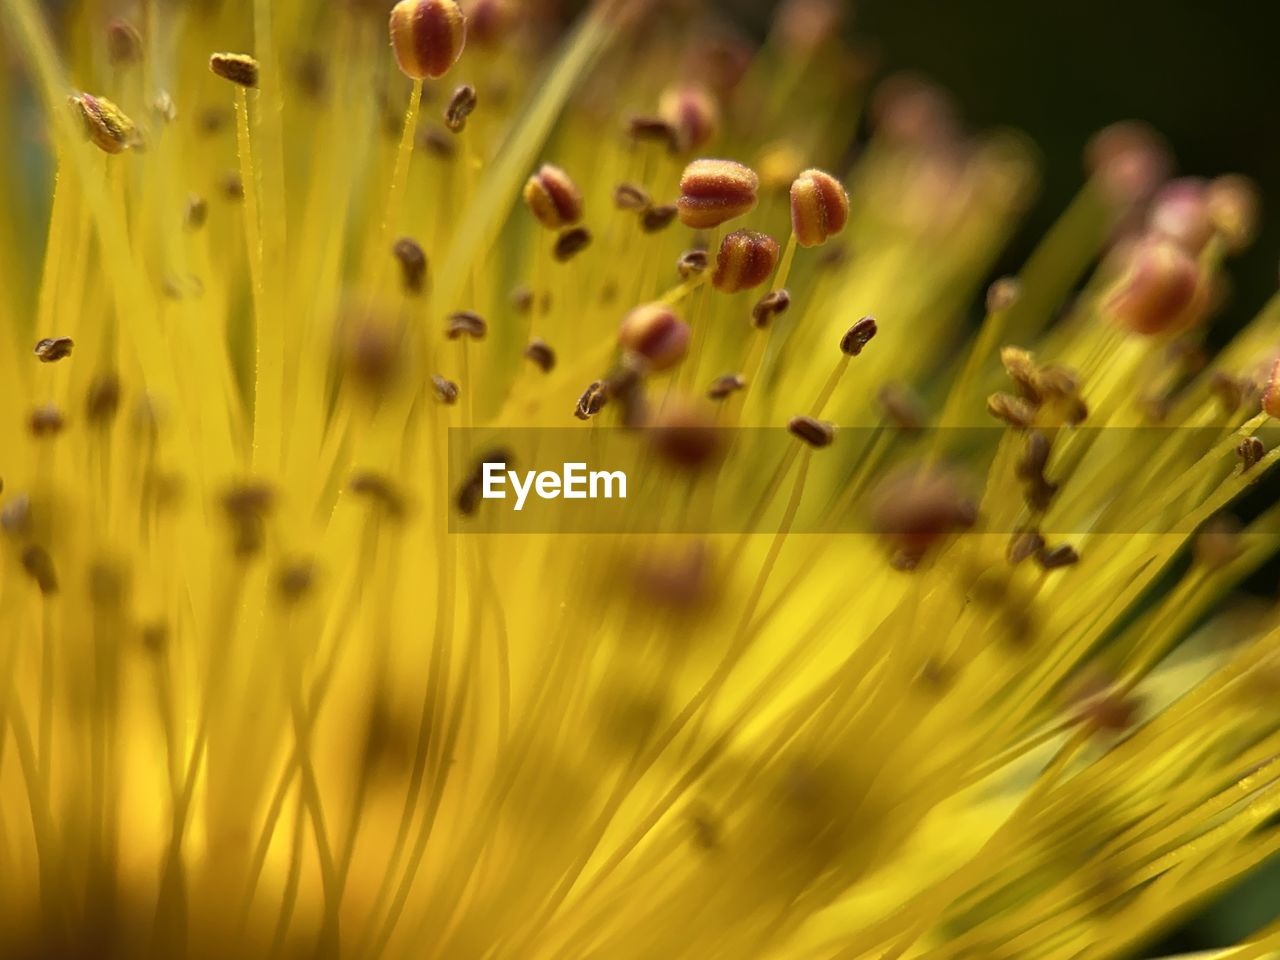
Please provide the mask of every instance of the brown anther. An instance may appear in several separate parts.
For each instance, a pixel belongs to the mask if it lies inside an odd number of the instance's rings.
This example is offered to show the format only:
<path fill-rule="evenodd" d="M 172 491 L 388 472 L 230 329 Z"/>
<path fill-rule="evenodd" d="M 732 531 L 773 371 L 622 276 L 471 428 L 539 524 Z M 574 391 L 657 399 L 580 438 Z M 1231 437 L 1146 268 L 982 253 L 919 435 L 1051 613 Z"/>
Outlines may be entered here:
<path fill-rule="evenodd" d="M 1120 121 L 1096 133 L 1085 148 L 1085 163 L 1108 200 L 1119 205 L 1128 206 L 1145 201 L 1166 178 L 1171 164 L 1170 152 L 1163 138 L 1148 125 L 1135 121 Z"/>
<path fill-rule="evenodd" d="M 707 466 L 722 455 L 724 447 L 713 418 L 702 410 L 678 401 L 665 407 L 654 418 L 647 432 L 647 438 L 655 451 L 663 460 L 681 469 L 693 470 Z"/>
<path fill-rule="evenodd" d="M 823 448 L 829 446 L 835 439 L 835 428 L 833 424 L 807 416 L 794 416 L 788 423 L 788 431 L 795 436 L 813 448 Z"/>
<path fill-rule="evenodd" d="M 1097 675 L 1087 678 L 1078 685 L 1073 697 L 1075 701 L 1073 708 L 1077 719 L 1087 726 L 1092 733 L 1112 735 L 1121 734 L 1132 728 L 1137 721 L 1142 702 L 1140 698 L 1114 687 L 1107 677 Z"/>
<path fill-rule="evenodd" d="M 590 231 L 585 227 L 577 226 L 563 231 L 558 235 L 553 250 L 553 256 L 559 262 L 567 262 L 590 245 L 592 238 Z"/>
<path fill-rule="evenodd" d="M 1006 556 L 1009 563 L 1016 566 L 1026 560 L 1040 555 L 1045 547 L 1045 541 L 1043 537 L 1038 531 L 1033 529 L 1016 532 L 1011 538 L 1007 547 Z"/>
<path fill-rule="evenodd" d="M 771 276 L 777 263 L 779 251 L 778 243 L 771 236 L 742 228 L 724 237 L 717 254 L 715 270 L 712 277 L 712 286 L 724 293 L 734 293 L 761 285 Z"/>
<path fill-rule="evenodd" d="M 456 146 L 452 137 L 445 131 L 433 125 L 427 125 L 416 134 L 415 141 L 416 145 L 422 149 L 440 159 L 451 159 L 456 153 Z"/>
<path fill-rule="evenodd" d="M 128 66 L 141 61 L 143 54 L 143 42 L 140 34 L 132 24 L 122 19 L 115 19 L 108 24 L 106 38 L 109 63 L 118 68 Z"/>
<path fill-rule="evenodd" d="M 210 56 L 209 63 L 210 70 L 216 75 L 231 82 L 247 88 L 254 88 L 258 85 L 259 73 L 259 63 L 251 56 L 245 54 L 227 53 L 215 53 Z"/>
<path fill-rule="evenodd" d="M 455 505 L 462 516 L 471 516 L 476 513 L 483 498 L 483 472 L 486 464 L 497 464 L 505 470 L 510 468 L 512 456 L 509 450 L 498 448 L 489 451 L 479 457 L 474 467 L 462 483 L 455 497 Z"/>
<path fill-rule="evenodd" d="M 391 480 L 379 474 L 369 471 L 359 471 L 352 475 L 348 483 L 348 490 L 352 493 L 370 500 L 390 517 L 397 518 L 403 516 L 406 506 L 404 498 Z"/>
<path fill-rule="evenodd" d="M 323 55 L 315 50 L 309 50 L 301 53 L 294 62 L 292 71 L 293 79 L 300 93 L 311 101 L 322 101 L 326 96 L 329 86 L 327 63 Z"/>
<path fill-rule="evenodd" d="M 245 194 L 243 180 L 238 172 L 229 172 L 222 177 L 220 184 L 223 195 L 228 199 L 234 201 L 244 200 Z"/>
<path fill-rule="evenodd" d="M 464 336 L 476 340 L 482 340 L 487 334 L 487 325 L 483 318 L 473 311 L 457 311 L 448 315 L 445 335 L 447 339 L 456 340 Z"/>
<path fill-rule="evenodd" d="M 746 382 L 744 377 L 739 374 L 727 374 L 716 378 L 708 390 L 706 395 L 713 400 L 723 400 L 744 387 Z"/>
<path fill-rule="evenodd" d="M 604 388 L 611 402 L 616 402 L 619 409 L 619 419 L 623 427 L 637 428 L 647 424 L 649 416 L 649 406 L 644 389 L 645 360 L 632 353 L 624 353 L 620 363 L 606 376 Z"/>
<path fill-rule="evenodd" d="M 443 76 L 459 58 L 465 45 L 466 23 L 463 13 L 455 0 L 399 0 L 390 13 L 389 27 L 392 49 L 400 70 L 412 80 L 437 79 Z"/>
<path fill-rule="evenodd" d="M 14 496 L 0 508 L 0 528 L 8 535 L 15 538 L 27 536 L 31 530 L 32 522 L 30 497 L 23 492 Z"/>
<path fill-rule="evenodd" d="M 996 280 L 988 288 L 986 296 L 986 308 L 989 313 L 1004 313 L 1013 307 L 1021 297 L 1021 284 L 1015 277 L 1004 277 Z"/>
<path fill-rule="evenodd" d="M 315 571 L 313 562 L 306 559 L 295 559 L 286 562 L 277 570 L 275 581 L 278 594 L 285 603 L 295 603 L 303 599 L 310 590 L 314 581 Z"/>
<path fill-rule="evenodd" d="M 1024 349 L 1012 346 L 1001 347 L 1000 359 L 1007 374 L 1017 387 L 1019 396 L 1033 404 L 1039 404 L 1042 399 L 1038 383 L 1040 374 L 1040 369 L 1032 354 Z"/>
<path fill-rule="evenodd" d="M 91 383 L 87 392 L 85 410 L 86 419 L 90 424 L 99 425 L 109 423 L 118 411 L 120 400 L 120 381 L 114 373 L 105 373 L 97 376 Z"/>
<path fill-rule="evenodd" d="M 1051 445 L 1047 436 L 1039 430 L 1033 430 L 1028 433 L 1023 446 L 1023 454 L 1015 466 L 1015 473 L 1020 479 L 1028 481 L 1042 480 L 1051 450 Z"/>
<path fill-rule="evenodd" d="M 719 849 L 722 843 L 721 828 L 711 813 L 703 809 L 690 810 L 689 821 L 693 843 L 698 849 L 708 852 L 712 852 Z"/>
<path fill-rule="evenodd" d="M 751 313 L 752 323 L 756 328 L 761 329 L 768 327 L 775 319 L 783 314 L 789 308 L 791 301 L 790 293 L 783 288 L 766 294 L 753 306 Z"/>
<path fill-rule="evenodd" d="M 1242 464 L 1242 473 L 1246 472 L 1262 460 L 1266 452 L 1263 442 L 1257 436 L 1250 436 L 1239 443 L 1236 448 L 1236 453 Z"/>
<path fill-rule="evenodd" d="M 1215 371 L 1209 378 L 1209 391 L 1216 396 L 1225 415 L 1229 416 L 1235 413 L 1242 405 L 1246 389 L 1245 385 L 1238 379 L 1222 371 Z"/>
<path fill-rule="evenodd" d="M 615 207 L 622 210 L 643 211 L 648 209 L 651 205 L 651 200 L 647 192 L 640 186 L 630 183 L 621 183 L 615 188 L 613 196 Z"/>
<path fill-rule="evenodd" d="M 1194 555 L 1197 562 L 1213 570 L 1221 569 L 1235 560 L 1241 554 L 1240 531 L 1239 523 L 1229 516 L 1219 515 L 1209 520 L 1196 535 L 1194 543 Z"/>
<path fill-rule="evenodd" d="M 446 126 L 451 132 L 456 134 L 462 132 L 466 125 L 467 119 L 477 106 L 478 100 L 475 88 L 467 83 L 456 88 L 445 109 L 444 117 Z"/>
<path fill-rule="evenodd" d="M 577 224 L 583 216 L 583 202 L 581 192 L 563 169 L 550 164 L 545 164 L 526 181 L 523 193 L 524 201 L 540 224 L 550 230 L 557 230 Z"/>
<path fill-rule="evenodd" d="M 513 308 L 518 314 L 527 314 L 532 310 L 535 298 L 534 292 L 526 286 L 519 286 L 512 290 L 510 297 L 510 301 Z"/>
<path fill-rule="evenodd" d="M 909 465 L 897 469 L 880 482 L 871 500 L 871 518 L 873 529 L 884 537 L 896 560 L 908 563 L 906 567 L 895 565 L 899 569 L 912 569 L 930 548 L 953 532 L 971 527 L 977 520 L 977 509 L 954 474 L 940 469 Z"/>
<path fill-rule="evenodd" d="M 207 201 L 200 197 L 194 195 L 188 198 L 184 211 L 183 221 L 186 228 L 193 231 L 201 228 L 207 220 L 208 206 Z"/>
<path fill-rule="evenodd" d="M 61 412 L 57 407 L 51 404 L 36 406 L 28 417 L 28 428 L 33 436 L 39 438 L 46 438 L 55 436 L 61 432 L 65 425 L 65 421 Z"/>
<path fill-rule="evenodd" d="M 576 403 L 574 414 L 579 420 L 586 420 L 595 415 L 605 406 L 608 400 L 608 393 L 604 381 L 596 380 L 589 385 Z"/>
<path fill-rule="evenodd" d="M 1036 372 L 1034 377 L 1036 392 L 1043 397 L 1077 398 L 1080 386 L 1077 374 L 1070 369 L 1057 365 L 1050 364 L 1040 367 Z"/>
<path fill-rule="evenodd" d="M 121 563 L 110 558 L 100 557 L 89 562 L 88 570 L 88 592 L 91 603 L 101 611 L 115 611 L 119 609 L 128 589 L 128 572 Z"/>
<path fill-rule="evenodd" d="M 1047 571 L 1058 569 L 1076 564 L 1080 558 L 1076 550 L 1068 544 L 1060 544 L 1056 546 L 1044 548 L 1037 554 L 1036 558 L 1040 566 Z"/>
<path fill-rule="evenodd" d="M 629 312 L 620 325 L 618 336 L 619 346 L 628 353 L 642 358 L 648 369 L 657 372 L 671 368 L 685 356 L 690 336 L 689 327 L 663 302 L 654 302 L 637 307 Z"/>
<path fill-rule="evenodd" d="M 628 131 L 630 136 L 637 141 L 645 141 L 661 143 L 667 147 L 672 153 L 679 151 L 679 134 L 673 126 L 661 118 L 651 117 L 633 117 L 628 122 Z"/>
<path fill-rule="evenodd" d="M 928 422 L 928 414 L 923 402 L 916 393 L 904 384 L 893 382 L 884 384 L 877 393 L 877 399 L 888 421 L 899 430 L 909 431 L 922 429 Z"/>
<path fill-rule="evenodd" d="M 719 112 L 714 95 L 699 85 L 686 84 L 665 90 L 660 98 L 658 113 L 674 132 L 674 150 L 684 153 L 701 149 L 715 136 L 719 123 Z"/>
<path fill-rule="evenodd" d="M 519 6 L 510 0 L 473 0 L 466 10 L 467 22 L 466 32 L 468 42 L 474 42 L 479 48 L 492 49 L 499 47 L 507 36 Z"/>
<path fill-rule="evenodd" d="M 65 358 L 71 355 L 74 344 L 71 338 L 67 337 L 43 338 L 37 342 L 34 349 L 35 356 L 43 363 L 51 363 Z"/>
<path fill-rule="evenodd" d="M 1024 489 L 1024 499 L 1028 506 L 1033 510 L 1041 513 L 1047 510 L 1051 504 L 1059 489 L 1058 485 L 1040 477 L 1029 481 Z"/>
<path fill-rule="evenodd" d="M 196 116 L 196 125 L 198 130 L 202 135 L 210 137 L 217 135 L 227 127 L 233 115 L 220 105 L 210 105 L 202 108 Z"/>
<path fill-rule="evenodd" d="M 810 169 L 801 173 L 791 186 L 790 195 L 792 229 L 797 243 L 805 248 L 818 246 L 842 232 L 847 222 L 849 213 L 849 198 L 843 186 L 835 178 L 820 170 Z"/>
<path fill-rule="evenodd" d="M 742 164 L 732 160 L 700 159 L 692 162 L 685 169 L 680 180 L 679 216 L 682 223 L 694 229 L 709 229 L 750 212 L 756 206 L 759 181 L 754 171 Z"/>
<path fill-rule="evenodd" d="M 395 379 L 401 364 L 400 333 L 388 317 L 369 313 L 355 313 L 343 318 L 341 325 L 340 354 L 344 369 L 362 389 L 377 392 L 385 388 Z"/>
<path fill-rule="evenodd" d="M 36 584 L 42 595 L 47 596 L 58 592 L 58 580 L 52 559 L 44 548 L 36 544 L 31 544 L 24 549 L 21 555 L 21 562 L 25 571 Z"/>
<path fill-rule="evenodd" d="M 1034 405 L 1022 398 L 1005 393 L 994 393 L 987 398 L 987 411 L 994 417 L 1017 429 L 1025 429 L 1030 426 L 1035 417 L 1036 409 Z"/>
<path fill-rule="evenodd" d="M 671 224 L 676 217 L 678 212 L 677 208 L 673 203 L 649 207 L 642 212 L 640 216 L 641 228 L 648 233 L 659 232 Z"/>
<path fill-rule="evenodd" d="M 846 332 L 841 339 L 839 346 L 842 353 L 848 356 L 857 357 L 867 345 L 875 336 L 878 330 L 877 324 L 874 318 L 866 315 L 854 323 Z"/>
<path fill-rule="evenodd" d="M 692 249 L 682 253 L 677 262 L 677 271 L 682 279 L 688 279 L 705 271 L 709 262 L 707 250 L 697 249 Z"/>
<path fill-rule="evenodd" d="M 1130 255 L 1128 268 L 1105 296 L 1102 308 L 1121 325 L 1135 333 L 1146 335 L 1165 334 L 1190 327 L 1201 315 L 1207 287 L 1202 283 L 1201 268 L 1197 260 L 1174 243 L 1164 240 L 1149 240 L 1139 245 Z"/>
<path fill-rule="evenodd" d="M 459 385 L 437 374 L 432 374 L 431 380 L 437 399 L 445 405 L 455 404 L 459 396 Z"/>
<path fill-rule="evenodd" d="M 87 136 L 95 145 L 108 154 L 118 154 L 139 142 L 137 131 L 131 119 L 110 100 L 85 93 L 81 93 L 70 98 L 72 105 L 76 108 Z"/>
<path fill-rule="evenodd" d="M 142 626 L 139 635 L 140 642 L 145 650 L 152 655 L 158 655 L 166 648 L 168 640 L 168 629 L 164 623 L 153 622 Z"/>
<path fill-rule="evenodd" d="M 535 364 L 543 373 L 548 373 L 554 368 L 556 361 L 555 353 L 546 342 L 538 338 L 533 338 L 526 346 L 523 352 L 523 356 Z"/>
<path fill-rule="evenodd" d="M 1280 419 L 1280 358 L 1277 358 L 1271 365 L 1262 393 L 1260 402 L 1262 412 L 1275 419 Z"/>
<path fill-rule="evenodd" d="M 221 499 L 222 507 L 232 519 L 261 518 L 268 514 L 273 508 L 276 500 L 275 492 L 272 487 L 261 481 L 247 481 L 231 488 L 224 493 Z"/>
<path fill-rule="evenodd" d="M 425 253 L 420 245 L 410 237 L 404 236 L 395 241 L 392 248 L 392 253 L 400 265 L 403 288 L 408 295 L 416 295 L 422 292 L 426 284 L 428 265 Z"/>
<path fill-rule="evenodd" d="M 1229 251 L 1238 252 L 1244 249 L 1253 241 L 1257 228 L 1259 202 L 1257 186 L 1246 177 L 1236 174 L 1228 174 L 1217 178 L 1209 183 L 1206 193 L 1206 203 L 1208 214 L 1218 235 L 1223 241 Z"/>

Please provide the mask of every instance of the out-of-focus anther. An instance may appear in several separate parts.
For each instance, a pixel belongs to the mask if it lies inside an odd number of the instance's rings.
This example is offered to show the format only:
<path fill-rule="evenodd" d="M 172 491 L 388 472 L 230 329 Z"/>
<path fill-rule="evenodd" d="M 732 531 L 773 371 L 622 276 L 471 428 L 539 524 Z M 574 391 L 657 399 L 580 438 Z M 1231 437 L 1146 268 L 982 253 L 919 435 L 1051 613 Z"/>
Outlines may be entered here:
<path fill-rule="evenodd" d="M 567 262 L 589 246 L 592 240 L 592 235 L 586 227 L 576 226 L 563 231 L 557 236 L 553 251 L 554 258 L 559 262 Z"/>
<path fill-rule="evenodd" d="M 106 34 L 108 58 L 113 67 L 120 68 L 126 67 L 141 61 L 143 54 L 143 41 L 137 29 L 128 21 L 121 19 L 114 19 L 108 25 Z"/>
<path fill-rule="evenodd" d="M 618 343 L 623 350 L 643 359 L 648 369 L 656 372 L 668 369 L 685 357 L 690 335 L 689 327 L 664 303 L 656 302 L 637 307 L 629 312 L 623 320 L 619 330 Z"/>
<path fill-rule="evenodd" d="M 739 374 L 726 374 L 718 377 L 713 381 L 707 393 L 708 398 L 715 400 L 723 400 L 744 387 L 746 382 L 744 377 Z"/>
<path fill-rule="evenodd" d="M 684 84 L 666 89 L 660 97 L 658 113 L 670 126 L 675 133 L 675 148 L 680 152 L 700 150 L 715 136 L 719 123 L 719 112 L 714 96 L 704 87 L 694 84 Z"/>
<path fill-rule="evenodd" d="M 813 448 L 823 448 L 829 446 L 835 439 L 835 428 L 833 424 L 807 416 L 794 416 L 788 423 L 788 431 L 795 436 Z"/>
<path fill-rule="evenodd" d="M 641 228 L 647 233 L 659 232 L 671 224 L 677 215 L 677 207 L 672 204 L 665 204 L 648 207 L 640 215 Z"/>
<path fill-rule="evenodd" d="M 414 295 L 421 293 L 425 286 L 427 277 L 428 263 L 424 250 L 415 240 L 406 236 L 394 241 L 392 252 L 400 266 L 403 287 L 407 294 Z"/>
<path fill-rule="evenodd" d="M 784 288 L 766 294 L 753 306 L 751 314 L 752 322 L 756 328 L 761 329 L 768 327 L 773 321 L 787 311 L 791 302 L 790 294 Z"/>
<path fill-rule="evenodd" d="M 533 338 L 526 346 L 523 352 L 524 357 L 534 363 L 543 373 L 548 373 L 555 367 L 556 357 L 554 351 L 546 342 L 538 338 Z"/>
<path fill-rule="evenodd" d="M 523 193 L 524 201 L 540 224 L 550 230 L 557 230 L 577 224 L 583 216 L 583 202 L 581 192 L 564 170 L 551 164 L 545 164 L 527 180 Z"/>
<path fill-rule="evenodd" d="M 448 340 L 456 340 L 463 337 L 476 340 L 483 340 L 487 333 L 487 325 L 484 319 L 478 314 L 472 311 L 457 311 L 450 314 L 447 319 L 445 335 Z"/>

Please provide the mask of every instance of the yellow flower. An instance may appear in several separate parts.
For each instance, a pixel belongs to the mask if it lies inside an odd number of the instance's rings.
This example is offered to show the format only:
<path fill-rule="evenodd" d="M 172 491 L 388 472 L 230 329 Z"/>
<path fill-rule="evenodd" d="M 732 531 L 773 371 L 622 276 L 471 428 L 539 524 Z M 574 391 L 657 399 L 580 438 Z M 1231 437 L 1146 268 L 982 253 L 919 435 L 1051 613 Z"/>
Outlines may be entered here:
<path fill-rule="evenodd" d="M 707 23 L 684 35 L 638 2 L 599 2 L 557 37 L 537 5 L 473 3 L 483 27 L 468 46 L 453 4 L 424 5 L 398 55 L 423 61 L 403 76 L 387 46 L 389 9 L 283 0 L 142 5 L 137 23 L 104 27 L 96 4 L 68 4 L 52 25 L 36 0 L 3 0 L 24 70 L 0 75 L 6 202 L 0 209 L 0 952 L 5 956 L 589 958 L 1122 958 L 1279 849 L 1280 631 L 1223 600 L 1276 550 L 1280 507 L 1269 506 L 1235 533 L 1215 519 L 1278 458 L 1258 399 L 1273 360 L 1276 302 L 1206 364 L 1191 364 L 1199 326 L 1119 323 L 1107 305 L 1142 241 L 1113 233 L 1151 198 L 1159 148 L 1132 129 L 1099 141 L 1096 172 L 1014 281 L 985 286 L 1036 184 L 1034 153 L 1017 136 L 964 134 L 936 90 L 903 81 L 875 103 L 876 134 L 839 182 L 840 223 L 796 239 L 783 169 L 841 171 L 866 93 L 830 27 L 838 8 L 793 3 L 750 64 Z M 752 236 L 790 238 L 756 291 L 710 282 L 725 218 L 677 222 L 682 173 L 711 161 L 751 189 L 722 203 Z M 1233 180 L 1204 191 L 1204 246 L 1181 254 L 1197 290 L 1216 290 L 1228 254 L 1252 233 L 1249 185 Z M 715 127 L 715 158 L 690 157 L 661 100 L 669 89 L 694 90 Z M 627 495 L 576 505 L 543 493 L 570 484 L 570 454 L 622 473 Z M 563 458 L 565 476 L 538 479 L 527 512 L 490 498 L 487 485 Z M 621 323 L 641 304 L 677 322 L 678 345 L 658 351 Z M 572 216 L 524 205 L 522 188 L 572 185 Z M 1276 955 L 1274 925 L 1230 957 Z M 744 160 L 786 152 L 761 189 Z"/>

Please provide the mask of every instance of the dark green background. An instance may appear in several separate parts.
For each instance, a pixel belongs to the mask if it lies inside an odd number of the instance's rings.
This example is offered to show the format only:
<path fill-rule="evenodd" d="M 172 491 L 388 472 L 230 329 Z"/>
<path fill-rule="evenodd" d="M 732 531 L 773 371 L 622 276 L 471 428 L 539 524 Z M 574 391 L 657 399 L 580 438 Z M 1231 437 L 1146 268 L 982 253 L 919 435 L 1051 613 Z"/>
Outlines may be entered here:
<path fill-rule="evenodd" d="M 953 92 L 973 127 L 1013 125 L 1029 133 L 1044 151 L 1044 194 L 1002 268 L 1013 269 L 1081 182 L 1081 150 L 1091 133 L 1117 119 L 1136 118 L 1150 122 L 1172 142 L 1180 173 L 1211 175 L 1235 171 L 1253 176 L 1264 192 L 1263 229 L 1254 246 L 1231 266 L 1236 291 L 1217 327 L 1224 334 L 1251 318 L 1276 288 L 1280 227 L 1280 185 L 1280 4 L 1274 0 L 976 0 L 866 0 L 849 4 L 851 35 L 875 51 L 883 72 L 904 68 L 924 72 Z M 723 0 L 722 6 L 752 32 L 764 30 L 776 4 L 762 0 Z"/>

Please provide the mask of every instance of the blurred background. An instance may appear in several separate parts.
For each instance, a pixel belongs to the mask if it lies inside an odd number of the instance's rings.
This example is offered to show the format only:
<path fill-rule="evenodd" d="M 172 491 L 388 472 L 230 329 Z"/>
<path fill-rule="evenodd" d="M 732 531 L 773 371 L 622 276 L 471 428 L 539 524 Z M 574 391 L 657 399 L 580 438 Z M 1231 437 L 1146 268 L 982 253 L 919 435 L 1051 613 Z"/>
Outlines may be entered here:
<path fill-rule="evenodd" d="M 1073 0 L 1069 3 L 1008 0 L 861 0 L 848 4 L 847 30 L 858 48 L 871 54 L 879 75 L 905 69 L 926 74 L 952 93 L 972 127 L 1012 126 L 1027 132 L 1043 150 L 1043 191 L 1000 268 L 1014 272 L 1082 182 L 1081 150 L 1092 133 L 1113 120 L 1145 119 L 1163 133 L 1173 147 L 1180 173 L 1211 176 L 1228 172 L 1245 173 L 1258 183 L 1263 200 L 1262 229 L 1254 245 L 1230 265 L 1234 293 L 1215 323 L 1213 341 L 1222 343 L 1276 292 L 1280 250 L 1280 7 L 1274 0 Z M 1280 864 L 1274 862 L 1141 954 L 1154 957 L 1224 946 L 1280 916 Z M 763 37 L 777 4 L 771 0 L 720 0 L 722 8 L 750 33 Z M 1279 570 L 1272 564 L 1252 587 L 1274 599 Z"/>
<path fill-rule="evenodd" d="M 1247 174 L 1259 184 L 1264 202 L 1262 231 L 1253 247 L 1236 261 L 1231 272 L 1238 285 L 1220 323 L 1222 336 L 1251 317 L 1276 289 L 1280 239 L 1280 95 L 1280 5 L 1270 0 L 1073 0 L 1070 4 L 1029 0 L 849 0 L 846 28 L 859 48 L 871 53 L 881 75 L 903 68 L 924 73 L 952 92 L 973 127 L 1011 125 L 1028 133 L 1042 148 L 1045 163 L 1043 193 L 1002 267 L 1014 269 L 1082 182 L 1081 151 L 1090 134 L 1112 121 L 1129 118 L 1146 120 L 1168 137 L 1178 160 L 1178 172 L 1211 176 L 1232 171 Z M 772 0 L 720 0 L 721 6 L 748 31 L 763 36 L 777 3 Z"/>

